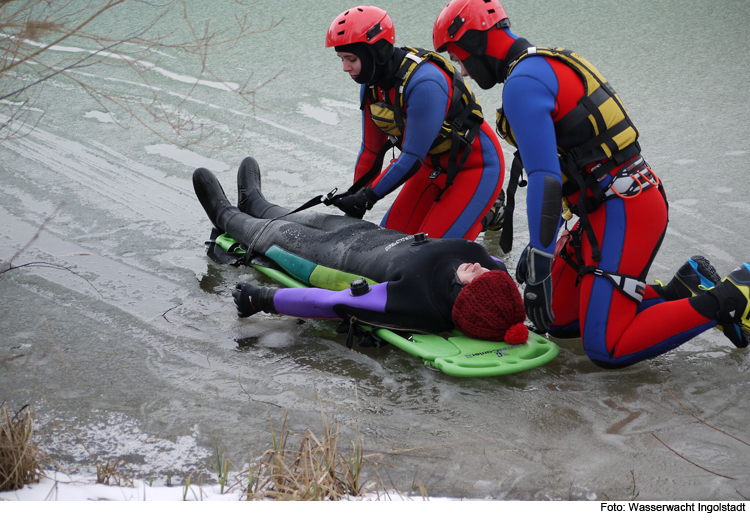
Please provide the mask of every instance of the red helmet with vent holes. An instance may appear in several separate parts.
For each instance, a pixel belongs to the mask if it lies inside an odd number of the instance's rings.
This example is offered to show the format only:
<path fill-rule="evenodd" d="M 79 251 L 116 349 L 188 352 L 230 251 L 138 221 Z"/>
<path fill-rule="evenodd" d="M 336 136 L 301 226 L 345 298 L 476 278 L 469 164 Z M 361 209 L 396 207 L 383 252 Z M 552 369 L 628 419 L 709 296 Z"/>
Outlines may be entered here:
<path fill-rule="evenodd" d="M 329 27 L 326 37 L 325 47 L 341 46 L 361 42 L 367 44 L 373 44 L 381 40 L 386 40 L 389 44 L 393 45 L 395 41 L 395 29 L 391 19 L 385 10 L 372 6 L 359 6 L 347 10 L 336 17 Z"/>
<path fill-rule="evenodd" d="M 438 16 L 433 28 L 433 42 L 435 50 L 444 51 L 445 43 L 457 42 L 470 30 L 486 31 L 502 21 L 509 19 L 501 3 L 497 0 L 451 0 L 443 9 Z M 508 22 L 502 27 L 509 27 Z"/>

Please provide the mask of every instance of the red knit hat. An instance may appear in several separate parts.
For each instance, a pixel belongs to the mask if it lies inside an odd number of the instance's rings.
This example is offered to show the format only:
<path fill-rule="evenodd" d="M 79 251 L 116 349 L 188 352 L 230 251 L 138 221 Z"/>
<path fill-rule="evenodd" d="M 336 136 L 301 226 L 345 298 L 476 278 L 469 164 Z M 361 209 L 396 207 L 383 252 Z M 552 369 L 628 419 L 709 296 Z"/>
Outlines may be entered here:
<path fill-rule="evenodd" d="M 482 274 L 463 287 L 456 299 L 452 312 L 452 319 L 457 329 L 469 337 L 494 341 L 504 341 L 510 344 L 524 344 L 528 338 L 528 330 L 524 324 L 526 316 L 521 295 L 516 285 L 506 271 L 494 270 Z"/>

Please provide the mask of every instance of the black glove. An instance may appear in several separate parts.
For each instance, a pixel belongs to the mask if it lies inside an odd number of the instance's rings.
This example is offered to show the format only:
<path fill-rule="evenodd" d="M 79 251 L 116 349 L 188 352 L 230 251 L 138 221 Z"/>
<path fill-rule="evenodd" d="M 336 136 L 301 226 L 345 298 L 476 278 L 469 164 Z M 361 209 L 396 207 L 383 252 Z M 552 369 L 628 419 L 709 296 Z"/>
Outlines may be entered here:
<path fill-rule="evenodd" d="M 524 292 L 524 306 L 527 315 L 537 329 L 543 333 L 548 331 L 550 323 L 554 318 L 551 307 L 552 286 L 551 271 L 553 256 L 528 245 L 524 250 L 519 260 L 516 271 L 516 278 L 519 283 L 527 283 Z"/>
<path fill-rule="evenodd" d="M 366 211 L 372 209 L 378 198 L 370 187 L 366 187 L 351 195 L 334 198 L 331 203 L 345 213 L 347 216 L 355 218 L 362 219 Z"/>
<path fill-rule="evenodd" d="M 242 282 L 237 284 L 232 292 L 233 297 L 238 310 L 238 317 L 243 318 L 251 316 L 262 310 L 261 305 L 261 296 L 266 288 L 257 287 L 249 283 Z"/>
<path fill-rule="evenodd" d="M 251 316 L 260 311 L 277 314 L 273 300 L 275 293 L 279 290 L 278 288 L 258 287 L 246 282 L 237 283 L 232 293 L 233 298 L 238 310 L 238 317 L 245 318 Z"/>

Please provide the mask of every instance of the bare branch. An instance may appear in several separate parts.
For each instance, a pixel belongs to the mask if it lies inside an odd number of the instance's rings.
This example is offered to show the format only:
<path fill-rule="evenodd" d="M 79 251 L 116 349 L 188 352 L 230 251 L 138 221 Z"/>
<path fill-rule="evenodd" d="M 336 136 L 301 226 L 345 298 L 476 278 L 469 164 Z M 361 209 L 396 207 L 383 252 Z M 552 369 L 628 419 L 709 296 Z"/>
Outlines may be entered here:
<path fill-rule="evenodd" d="M 247 11 L 234 15 L 234 26 L 215 29 L 206 22 L 202 27 L 191 17 L 186 0 L 124 0 L 51 2 L 47 0 L 14 1 L 0 0 L 0 77 L 4 82 L 0 100 L 10 112 L 0 122 L 0 142 L 31 131 L 44 116 L 44 109 L 34 108 L 35 93 L 52 79 L 59 76 L 74 83 L 106 111 L 120 127 L 127 127 L 127 121 L 114 113 L 123 113 L 164 141 L 181 146 L 194 145 L 215 149 L 223 148 L 237 141 L 245 130 L 241 130 L 227 138 L 218 139 L 214 130 L 208 130 L 189 108 L 189 103 L 203 103 L 194 95 L 199 87 L 205 85 L 225 90 L 255 108 L 257 92 L 276 80 L 278 73 L 248 89 L 252 74 L 240 82 L 227 82 L 210 64 L 210 57 L 235 50 L 245 38 L 272 30 L 282 22 L 273 20 L 264 28 L 253 28 Z M 177 101 L 167 102 L 177 94 L 164 92 L 154 81 L 154 75 L 176 76 L 159 65 L 161 61 L 176 54 L 195 57 L 196 65 L 187 94 L 179 95 Z M 98 69 L 88 74 L 84 70 L 98 65 L 109 67 L 126 67 L 138 80 L 121 79 L 117 81 L 145 89 L 144 95 L 97 87 L 85 78 L 96 76 Z M 110 16 L 122 13 L 122 8 L 136 4 L 144 22 L 136 30 L 124 35 L 116 34 L 124 25 L 118 24 L 107 34 L 100 34 L 93 28 Z M 182 20 L 183 28 L 175 27 L 171 19 L 176 16 Z M 235 4 L 244 8 L 256 4 L 235 0 Z M 160 29 L 166 21 L 170 20 L 169 29 Z M 76 48 L 65 42 L 75 38 Z"/>
<path fill-rule="evenodd" d="M 670 447 L 655 434 L 652 431 L 652 436 L 658 440 L 659 442 L 676 455 L 691 464 L 707 472 L 717 476 L 732 480 L 735 480 L 736 478 L 720 474 L 705 468 L 699 465 L 688 459 L 684 456 L 680 454 Z"/>
<path fill-rule="evenodd" d="M 677 403 L 699 422 L 711 428 L 716 430 L 721 433 L 728 436 L 745 445 L 750 446 L 750 443 L 747 442 L 716 427 L 712 425 L 700 418 L 696 415 L 683 404 L 674 394 L 668 386 L 664 382 L 664 385 L 669 392 L 672 397 L 677 401 Z"/>
<path fill-rule="evenodd" d="M 42 261 L 31 262 L 20 265 L 14 265 L 13 261 L 22 255 L 37 240 L 48 224 L 59 212 L 63 207 L 65 203 L 61 203 L 50 216 L 45 219 L 32 238 L 19 250 L 14 254 L 8 262 L 7 268 L 0 270 L 0 279 L 6 273 L 12 270 L 28 267 L 33 267 L 52 268 L 65 270 L 73 274 L 87 282 L 102 298 L 104 297 L 98 289 L 87 279 L 69 267 L 63 265 L 59 265 Z"/>
<path fill-rule="evenodd" d="M 39 237 L 42 232 L 46 227 L 49 222 L 59 213 L 64 206 L 64 203 L 61 203 L 53 212 L 53 213 L 44 220 L 32 238 L 17 252 L 12 256 L 8 263 L 11 267 L 14 260 L 24 253 Z"/>
<path fill-rule="evenodd" d="M 30 21 L 26 24 L 24 34 L 22 38 L 27 38 L 26 34 L 30 32 L 28 28 L 30 26 L 35 28 L 34 34 L 44 26 L 49 30 L 54 29 L 58 31 L 62 30 L 63 34 L 55 40 L 27 56 L 23 57 L 18 61 L 15 61 L 7 66 L 0 68 L 0 75 L 13 68 L 28 61 L 32 60 L 37 56 L 76 34 L 105 12 L 122 3 L 126 0 L 111 0 L 104 6 L 77 26 L 77 27 L 69 29 L 64 29 L 59 25 L 53 22 L 48 22 Z"/>

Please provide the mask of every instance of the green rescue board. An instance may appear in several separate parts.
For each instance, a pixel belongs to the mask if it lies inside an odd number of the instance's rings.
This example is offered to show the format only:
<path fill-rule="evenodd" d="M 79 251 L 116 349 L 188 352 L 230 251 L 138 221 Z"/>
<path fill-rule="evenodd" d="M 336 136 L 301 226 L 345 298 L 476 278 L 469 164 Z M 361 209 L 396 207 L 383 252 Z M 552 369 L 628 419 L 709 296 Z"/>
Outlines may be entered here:
<path fill-rule="evenodd" d="M 410 354 L 422 359 L 425 365 L 433 367 L 449 375 L 459 377 L 484 377 L 510 374 L 534 368 L 543 365 L 555 358 L 559 352 L 558 345 L 530 331 L 528 340 L 525 344 L 513 345 L 502 342 L 487 341 L 470 338 L 454 330 L 451 335 L 445 338 L 439 335 L 425 334 L 416 334 L 402 335 L 386 329 L 377 329 L 372 332 L 380 338 Z M 250 265 L 276 281 L 288 287 L 298 287 L 307 288 L 308 286 L 281 271 L 256 264 Z M 367 330 L 373 330 L 363 326 Z"/>

